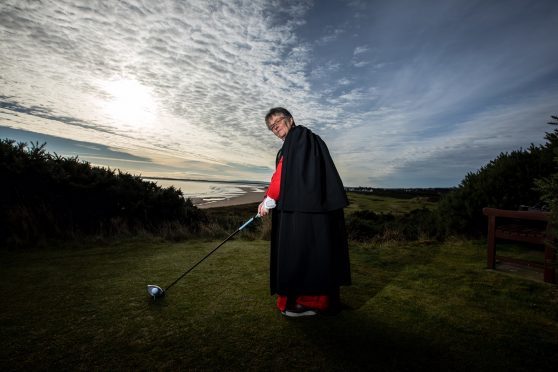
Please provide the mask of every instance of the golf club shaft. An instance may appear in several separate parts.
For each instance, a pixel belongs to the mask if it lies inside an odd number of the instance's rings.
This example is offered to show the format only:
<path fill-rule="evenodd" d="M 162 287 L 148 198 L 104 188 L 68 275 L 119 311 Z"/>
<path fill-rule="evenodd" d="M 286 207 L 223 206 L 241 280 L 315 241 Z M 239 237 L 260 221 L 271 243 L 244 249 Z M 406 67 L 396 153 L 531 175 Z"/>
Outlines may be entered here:
<path fill-rule="evenodd" d="M 201 263 L 216 251 L 226 242 L 235 235 L 251 223 L 254 219 L 259 217 L 259 213 L 257 215 L 253 217 L 231 234 L 224 240 L 215 248 L 204 257 L 195 264 L 185 272 L 173 282 L 164 289 L 165 292 L 179 281 Z"/>

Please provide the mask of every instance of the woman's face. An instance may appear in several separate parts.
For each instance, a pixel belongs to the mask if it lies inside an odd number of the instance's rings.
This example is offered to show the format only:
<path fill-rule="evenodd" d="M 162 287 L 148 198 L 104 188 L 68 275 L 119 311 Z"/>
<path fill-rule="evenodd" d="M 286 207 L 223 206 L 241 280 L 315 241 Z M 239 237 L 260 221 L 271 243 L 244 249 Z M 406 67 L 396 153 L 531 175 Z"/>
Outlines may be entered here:
<path fill-rule="evenodd" d="M 285 116 L 281 114 L 277 114 L 270 117 L 268 123 L 268 128 L 278 137 L 283 140 L 286 136 L 293 125 L 293 119 Z"/>

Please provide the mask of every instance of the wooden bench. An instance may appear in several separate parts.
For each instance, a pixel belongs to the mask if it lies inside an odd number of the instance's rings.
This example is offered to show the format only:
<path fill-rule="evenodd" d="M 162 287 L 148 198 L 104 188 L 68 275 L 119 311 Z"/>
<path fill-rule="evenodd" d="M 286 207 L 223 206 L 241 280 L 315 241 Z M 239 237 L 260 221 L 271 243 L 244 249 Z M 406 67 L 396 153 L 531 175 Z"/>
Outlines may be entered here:
<path fill-rule="evenodd" d="M 483 214 L 488 217 L 488 240 L 487 263 L 488 268 L 495 269 L 496 260 L 539 268 L 544 270 L 544 282 L 556 283 L 556 255 L 552 230 L 549 212 L 535 211 L 515 211 L 492 208 L 483 208 Z M 522 242 L 544 246 L 544 261 L 543 263 L 501 256 L 496 255 L 496 239 L 501 239 Z M 540 221 L 540 226 L 534 226 L 530 223 L 525 221 Z M 501 219 L 505 219 L 504 223 L 497 224 L 496 218 Z"/>

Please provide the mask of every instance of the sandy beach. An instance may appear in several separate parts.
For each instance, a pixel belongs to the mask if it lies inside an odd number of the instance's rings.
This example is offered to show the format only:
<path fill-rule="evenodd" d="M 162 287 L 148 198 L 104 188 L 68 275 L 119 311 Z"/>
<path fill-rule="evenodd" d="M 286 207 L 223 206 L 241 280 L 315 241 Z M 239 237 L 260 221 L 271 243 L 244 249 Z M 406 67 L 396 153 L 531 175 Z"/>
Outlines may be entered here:
<path fill-rule="evenodd" d="M 202 209 L 229 206 L 247 204 L 259 202 L 263 200 L 265 196 L 265 191 L 248 191 L 241 195 L 228 198 L 222 200 L 212 201 L 194 200 L 194 204 L 199 208 Z"/>

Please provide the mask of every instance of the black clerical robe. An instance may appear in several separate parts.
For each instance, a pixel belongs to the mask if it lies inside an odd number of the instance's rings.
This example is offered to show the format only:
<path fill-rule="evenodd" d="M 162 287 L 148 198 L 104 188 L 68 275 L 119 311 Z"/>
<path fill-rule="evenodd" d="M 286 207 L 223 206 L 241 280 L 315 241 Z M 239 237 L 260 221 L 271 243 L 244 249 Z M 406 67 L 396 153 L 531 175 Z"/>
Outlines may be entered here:
<path fill-rule="evenodd" d="M 295 295 L 316 295 L 334 292 L 341 285 L 349 285 L 351 281 L 348 247 L 343 210 L 349 203 L 341 180 L 326 145 L 320 137 L 303 126 L 295 126 L 289 132 L 279 153 L 278 158 L 283 157 L 280 194 L 277 206 L 272 213 L 272 230 L 270 268 L 270 279 L 271 293 L 290 296 Z"/>

